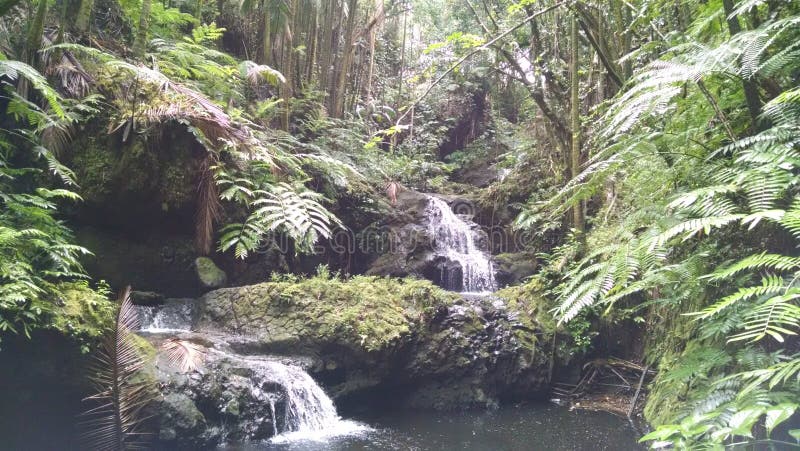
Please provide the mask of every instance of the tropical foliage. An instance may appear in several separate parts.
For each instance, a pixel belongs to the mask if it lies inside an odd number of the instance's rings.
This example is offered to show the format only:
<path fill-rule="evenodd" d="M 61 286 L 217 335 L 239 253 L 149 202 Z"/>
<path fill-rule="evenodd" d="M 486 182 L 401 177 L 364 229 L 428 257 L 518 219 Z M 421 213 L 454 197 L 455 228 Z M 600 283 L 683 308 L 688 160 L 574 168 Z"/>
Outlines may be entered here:
<path fill-rule="evenodd" d="M 568 322 L 586 310 L 642 316 L 655 328 L 648 358 L 660 368 L 644 413 L 658 428 L 644 438 L 691 449 L 762 441 L 797 411 L 800 382 L 796 337 L 800 327 L 800 307 L 797 300 L 797 220 L 798 108 L 796 87 L 798 11 L 761 2 L 744 2 L 733 11 L 725 3 L 696 7 L 702 13 L 690 35 L 665 40 L 664 56 L 640 68 L 591 125 L 595 149 L 580 172 L 555 196 L 538 206 L 540 212 L 558 214 L 607 192 L 609 200 L 596 215 L 585 241 L 586 253 L 562 273 L 564 282 L 555 289 L 560 301 L 554 311 L 561 322 Z M 719 33 L 709 33 L 709 17 L 721 17 L 729 23 L 728 37 L 718 40 Z M 768 18 L 741 30 L 738 16 L 748 11 L 755 18 L 769 10 Z"/>
<path fill-rule="evenodd" d="M 792 442 L 799 434 L 788 426 L 800 407 L 800 255 L 800 203 L 798 181 L 800 169 L 800 6 L 794 1 L 758 0 L 546 0 L 444 1 L 274 0 L 153 2 L 149 0 L 9 1 L 0 5 L 0 332 L 29 334 L 44 326 L 82 339 L 86 351 L 107 331 L 116 336 L 106 344 L 106 367 L 131 370 L 120 379 L 101 379 L 103 396 L 116 400 L 102 426 L 114 425 L 102 448 L 125 447 L 135 428 L 120 428 L 120 420 L 142 406 L 134 401 L 127 412 L 119 397 L 143 363 L 126 337 L 133 327 L 125 295 L 116 311 L 104 284 L 90 282 L 80 263 L 89 250 L 76 245 L 61 211 L 81 215 L 75 204 L 124 199 L 97 195 L 148 188 L 157 196 L 155 212 L 174 219 L 189 210 L 196 255 L 211 255 L 238 270 L 277 247 L 290 258 L 313 254 L 339 231 L 355 232 L 397 220 L 395 205 L 403 188 L 459 195 L 475 201 L 477 220 L 508 233 L 492 250 L 525 255 L 536 274 L 503 295 L 529 313 L 527 321 L 565 332 L 570 349 L 552 353 L 585 358 L 615 325 L 642 336 L 643 350 L 628 349 L 644 368 L 655 368 L 643 414 L 654 430 L 642 440 L 689 449 Z M 198 369 L 203 357 L 189 342 L 173 341 L 166 348 L 182 371 Z M 340 278 L 324 276 L 310 282 L 335 286 Z M 373 286 L 383 279 L 355 278 L 358 286 Z M 294 274 L 281 282 L 288 286 L 302 283 Z M 339 266 L 349 277 L 351 255 Z"/>

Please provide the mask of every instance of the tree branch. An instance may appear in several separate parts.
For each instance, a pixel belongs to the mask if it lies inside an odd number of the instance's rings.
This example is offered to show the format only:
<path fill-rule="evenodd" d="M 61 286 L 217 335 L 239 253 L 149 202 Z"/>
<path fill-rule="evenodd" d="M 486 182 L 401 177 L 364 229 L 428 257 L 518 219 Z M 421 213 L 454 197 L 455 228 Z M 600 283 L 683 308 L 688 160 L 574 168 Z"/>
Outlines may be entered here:
<path fill-rule="evenodd" d="M 432 89 L 457 68 L 467 60 L 479 52 L 484 51 L 492 47 L 496 43 L 508 35 L 539 16 L 553 10 L 566 4 L 566 0 L 541 10 L 529 16 L 516 25 L 506 30 L 488 42 L 481 46 L 477 47 L 459 59 L 452 65 L 441 75 L 418 97 L 409 105 L 406 108 L 405 112 L 397 119 L 396 124 L 399 124 L 408 115 L 412 108 L 420 103 L 432 90 Z"/>

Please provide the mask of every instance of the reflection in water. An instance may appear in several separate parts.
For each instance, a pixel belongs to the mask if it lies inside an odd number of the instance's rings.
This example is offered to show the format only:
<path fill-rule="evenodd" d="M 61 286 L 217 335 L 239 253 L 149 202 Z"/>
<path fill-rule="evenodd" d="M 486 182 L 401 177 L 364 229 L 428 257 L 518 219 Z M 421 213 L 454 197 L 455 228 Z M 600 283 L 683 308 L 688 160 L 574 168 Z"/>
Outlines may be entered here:
<path fill-rule="evenodd" d="M 230 450 L 264 451 L 271 450 L 335 451 L 368 450 L 421 450 L 517 451 L 530 450 L 558 451 L 563 450 L 634 450 L 645 449 L 637 443 L 639 435 L 626 420 L 603 412 L 570 411 L 562 407 L 543 404 L 518 407 L 506 407 L 493 411 L 459 412 L 451 413 L 415 411 L 387 413 L 358 419 L 371 425 L 375 429 L 356 432 L 348 436 L 328 437 L 323 440 L 302 440 L 255 444 L 226 448 Z"/>

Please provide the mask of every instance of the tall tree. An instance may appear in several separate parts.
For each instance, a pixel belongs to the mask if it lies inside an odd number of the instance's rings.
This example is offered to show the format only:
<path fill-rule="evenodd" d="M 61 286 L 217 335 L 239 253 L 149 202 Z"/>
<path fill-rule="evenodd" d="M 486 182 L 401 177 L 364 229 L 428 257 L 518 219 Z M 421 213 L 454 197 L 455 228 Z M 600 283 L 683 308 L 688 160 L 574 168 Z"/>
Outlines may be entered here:
<path fill-rule="evenodd" d="M 333 115 L 336 117 L 342 117 L 345 105 L 347 76 L 350 71 L 355 51 L 355 45 L 354 38 L 358 4 L 356 0 L 349 0 L 347 10 L 348 14 L 345 29 L 344 42 L 344 46 L 341 57 L 339 59 L 338 76 L 332 92 Z"/>
<path fill-rule="evenodd" d="M 578 48 L 579 44 L 578 35 L 578 24 L 577 13 L 573 12 L 571 15 L 570 32 L 570 61 L 569 66 L 570 74 L 571 132 L 570 160 L 569 165 L 572 178 L 575 179 L 581 172 L 580 113 L 579 83 L 578 62 Z M 578 202 L 573 205 L 572 211 L 573 215 L 573 224 L 574 228 L 580 231 L 584 231 L 583 207 L 581 202 Z"/>
<path fill-rule="evenodd" d="M 25 42 L 23 53 L 23 60 L 34 67 L 38 61 L 38 53 L 42 45 L 42 39 L 44 31 L 44 24 L 48 9 L 47 0 L 39 0 L 33 20 L 29 26 Z"/>
<path fill-rule="evenodd" d="M 758 118 L 761 112 L 761 101 L 759 96 L 757 83 L 752 79 L 748 78 L 744 78 L 742 82 L 745 98 L 754 128 L 758 129 Z M 723 0 L 723 7 L 730 35 L 732 37 L 741 31 L 741 25 L 738 17 L 734 12 L 735 8 L 733 0 Z"/>
<path fill-rule="evenodd" d="M 134 54 L 136 58 L 140 59 L 144 58 L 147 45 L 147 37 L 149 29 L 152 0 L 142 0 L 142 5 L 140 13 L 139 22 L 134 44 Z"/>

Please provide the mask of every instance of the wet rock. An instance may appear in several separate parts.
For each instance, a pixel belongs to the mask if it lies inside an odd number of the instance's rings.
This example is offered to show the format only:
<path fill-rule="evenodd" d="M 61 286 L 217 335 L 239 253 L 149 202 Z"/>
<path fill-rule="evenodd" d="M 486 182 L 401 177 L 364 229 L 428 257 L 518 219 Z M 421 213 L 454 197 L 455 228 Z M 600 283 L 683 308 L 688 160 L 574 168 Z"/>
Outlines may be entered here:
<path fill-rule="evenodd" d="M 305 356 L 311 361 L 310 369 L 335 398 L 343 402 L 370 391 L 403 389 L 405 396 L 396 402 L 409 407 L 450 408 L 490 405 L 508 397 L 527 398 L 541 396 L 547 385 L 547 353 L 540 348 L 535 335 L 542 333 L 533 324 L 519 322 L 519 313 L 493 298 L 477 297 L 466 300 L 442 291 L 454 301 L 439 301 L 421 311 L 418 307 L 426 301 L 425 294 L 414 298 L 412 289 L 406 298 L 400 281 L 385 294 L 365 293 L 370 297 L 383 295 L 385 304 L 370 306 L 363 297 L 345 301 L 355 291 L 365 291 L 340 282 L 331 282 L 320 286 L 310 286 L 270 283 L 211 291 L 198 300 L 198 330 L 228 334 L 231 347 L 242 353 Z"/>
<path fill-rule="evenodd" d="M 186 374 L 182 373 L 163 356 L 159 356 L 156 373 L 163 400 L 156 413 L 159 419 L 157 443 L 160 449 L 207 449 L 226 442 L 242 442 L 266 439 L 274 434 L 273 417 L 267 397 L 282 398 L 281 386 L 260 381 L 252 365 L 245 360 L 230 358 L 207 349 L 204 361 L 200 369 Z M 210 347 L 214 344 L 204 343 Z"/>
<path fill-rule="evenodd" d="M 158 305 L 163 304 L 165 299 L 162 294 L 150 291 L 131 291 L 130 296 L 133 303 L 137 305 L 143 305 L 147 306 Z"/>
<path fill-rule="evenodd" d="M 227 282 L 227 274 L 222 270 L 208 257 L 198 257 L 195 261 L 195 269 L 198 277 L 203 286 L 210 288 L 219 288 L 224 286 Z"/>
<path fill-rule="evenodd" d="M 170 393 L 163 397 L 159 410 L 159 429 L 158 440 L 163 443 L 170 443 L 180 448 L 189 449 L 196 446 L 203 446 L 203 432 L 206 426 L 205 418 L 196 406 L 190 397 L 182 393 Z"/>
<path fill-rule="evenodd" d="M 522 252 L 520 253 L 507 253 L 496 255 L 494 259 L 497 265 L 497 278 L 500 285 L 503 286 L 515 285 L 520 283 L 530 276 L 534 274 L 538 268 L 536 256 Z"/>
<path fill-rule="evenodd" d="M 476 205 L 466 197 L 453 195 L 436 195 L 436 202 L 428 195 L 412 191 L 404 191 L 399 195 L 396 210 L 377 227 L 383 247 L 376 252 L 380 254 L 372 263 L 366 273 L 370 275 L 423 278 L 451 291 L 484 291 L 485 286 L 471 286 L 463 281 L 463 274 L 483 274 L 488 272 L 489 264 L 477 263 L 477 260 L 460 258 L 446 249 L 457 248 L 463 253 L 467 242 L 474 243 L 468 253 L 482 256 L 489 246 L 488 234 L 472 221 L 477 214 Z M 470 238 L 468 242 L 461 227 L 450 227 L 455 223 L 450 215 L 445 221 L 442 213 L 433 213 L 428 209 L 434 204 L 433 212 L 441 211 L 448 207 L 457 218 L 466 222 L 466 230 Z M 472 285 L 486 285 L 473 280 Z M 436 209 L 444 204 L 444 209 Z"/>

